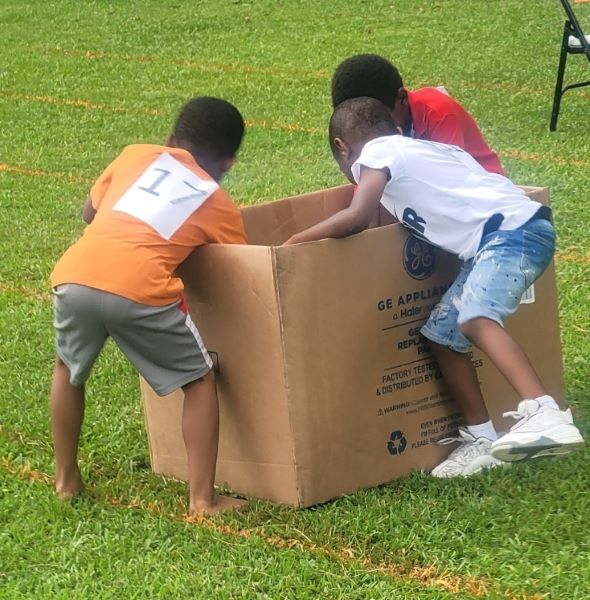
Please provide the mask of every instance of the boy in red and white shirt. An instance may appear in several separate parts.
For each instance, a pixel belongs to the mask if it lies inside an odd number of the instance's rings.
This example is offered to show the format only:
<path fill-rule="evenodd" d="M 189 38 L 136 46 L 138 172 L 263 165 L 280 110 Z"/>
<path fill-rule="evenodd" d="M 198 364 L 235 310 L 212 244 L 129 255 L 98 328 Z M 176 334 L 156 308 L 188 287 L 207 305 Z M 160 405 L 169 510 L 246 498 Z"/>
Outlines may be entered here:
<path fill-rule="evenodd" d="M 50 276 L 54 294 L 57 357 L 51 393 L 51 412 L 56 464 L 55 488 L 59 497 L 67 499 L 84 490 L 76 455 L 85 403 L 84 384 L 96 359 L 109 335 L 158 394 L 163 396 L 181 387 L 184 392 L 182 428 L 188 458 L 190 511 L 196 513 L 212 514 L 241 506 L 243 501 L 216 494 L 214 486 L 218 441 L 218 404 L 212 363 L 196 327 L 180 302 L 183 285 L 175 271 L 198 246 L 211 243 L 247 243 L 240 212 L 217 182 L 232 167 L 244 133 L 244 119 L 233 105 L 217 98 L 199 97 L 185 104 L 165 145 L 136 144 L 126 147 L 96 181 L 83 208 L 83 218 L 88 224 L 81 238 L 63 254 Z"/>
<path fill-rule="evenodd" d="M 348 58 L 337 67 L 332 79 L 332 103 L 334 107 L 348 99 L 360 97 L 370 97 L 380 100 L 388 107 L 395 125 L 400 129 L 404 136 L 458 146 L 467 152 L 488 171 L 493 173 L 504 174 L 497 154 L 491 150 L 473 118 L 463 106 L 439 88 L 426 87 L 413 91 L 407 90 L 397 69 L 385 58 L 372 54 L 363 54 Z"/>

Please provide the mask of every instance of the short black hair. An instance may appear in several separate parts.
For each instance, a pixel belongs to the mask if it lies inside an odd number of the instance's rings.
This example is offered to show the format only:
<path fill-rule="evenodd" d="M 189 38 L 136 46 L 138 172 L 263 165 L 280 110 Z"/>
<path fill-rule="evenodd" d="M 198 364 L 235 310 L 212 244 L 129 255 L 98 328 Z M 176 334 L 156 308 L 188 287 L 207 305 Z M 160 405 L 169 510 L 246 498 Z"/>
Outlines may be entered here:
<path fill-rule="evenodd" d="M 349 98 L 370 97 L 379 100 L 389 108 L 393 107 L 399 91 L 403 86 L 403 81 L 396 67 L 386 59 L 374 54 L 363 54 L 353 56 L 343 61 L 337 68 L 333 76 L 331 85 L 332 103 L 334 108 Z"/>
<path fill-rule="evenodd" d="M 245 127 L 243 117 L 235 106 L 224 100 L 217 98 L 205 96 L 200 96 L 192 99 L 183 106 L 174 126 L 173 133 L 178 143 L 182 145 L 188 144 L 191 149 L 191 153 L 196 156 L 205 156 L 214 160 L 221 160 L 235 157 L 243 139 Z"/>
<path fill-rule="evenodd" d="M 329 123 L 329 137 L 332 153 L 337 158 L 338 150 L 335 144 L 335 138 L 350 140 L 351 136 L 364 142 L 379 137 L 393 135 L 398 132 L 388 108 L 381 101 L 367 97 L 361 97 L 347 100 L 341 103 L 335 108 Z"/>

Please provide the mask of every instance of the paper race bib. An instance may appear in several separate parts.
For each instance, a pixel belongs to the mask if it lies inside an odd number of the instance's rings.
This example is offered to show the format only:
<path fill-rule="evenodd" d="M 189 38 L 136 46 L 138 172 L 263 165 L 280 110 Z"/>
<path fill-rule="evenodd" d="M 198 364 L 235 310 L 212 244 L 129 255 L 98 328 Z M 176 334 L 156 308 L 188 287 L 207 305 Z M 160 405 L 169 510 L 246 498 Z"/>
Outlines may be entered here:
<path fill-rule="evenodd" d="M 115 204 L 112 209 L 128 214 L 148 224 L 164 238 L 169 239 L 185 222 L 219 187 L 216 182 L 202 179 L 167 153 L 162 153 L 142 174 Z"/>

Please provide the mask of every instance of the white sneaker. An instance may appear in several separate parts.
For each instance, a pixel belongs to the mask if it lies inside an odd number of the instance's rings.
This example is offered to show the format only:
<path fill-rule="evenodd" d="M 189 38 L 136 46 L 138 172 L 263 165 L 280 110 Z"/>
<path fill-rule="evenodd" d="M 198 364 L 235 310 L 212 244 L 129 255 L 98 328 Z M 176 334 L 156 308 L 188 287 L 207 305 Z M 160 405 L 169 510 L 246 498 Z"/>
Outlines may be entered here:
<path fill-rule="evenodd" d="M 479 472 L 485 468 L 490 468 L 503 465 L 502 461 L 495 458 L 491 455 L 490 450 L 492 444 L 491 440 L 482 437 L 476 438 L 464 427 L 459 427 L 459 438 L 448 438 L 440 441 L 439 444 L 447 444 L 455 442 L 461 442 L 460 446 L 453 450 L 447 459 L 434 468 L 431 473 L 434 477 L 443 478 L 448 478 L 460 476 L 469 476 Z"/>
<path fill-rule="evenodd" d="M 514 462 L 536 458 L 567 455 L 582 447 L 585 443 L 578 429 L 573 423 L 573 419 L 570 409 L 564 411 L 540 405 L 536 400 L 524 400 L 519 403 L 517 410 L 504 413 L 504 417 L 509 416 L 519 420 L 507 433 L 492 444 L 491 453 L 497 459 L 508 462 Z"/>

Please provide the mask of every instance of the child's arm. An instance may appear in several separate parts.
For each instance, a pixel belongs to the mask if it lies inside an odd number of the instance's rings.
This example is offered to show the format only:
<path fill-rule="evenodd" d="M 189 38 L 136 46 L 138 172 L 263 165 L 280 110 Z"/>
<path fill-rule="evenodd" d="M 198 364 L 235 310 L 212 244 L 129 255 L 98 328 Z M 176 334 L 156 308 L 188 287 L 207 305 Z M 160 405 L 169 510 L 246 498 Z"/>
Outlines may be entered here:
<path fill-rule="evenodd" d="M 388 180 L 388 170 L 379 170 L 363 167 L 359 184 L 349 207 L 338 212 L 321 222 L 301 232 L 295 234 L 288 239 L 284 245 L 288 245 L 328 238 L 336 238 L 345 237 L 362 231 L 367 228 L 378 206 Z"/>
<path fill-rule="evenodd" d="M 93 207 L 91 198 L 88 196 L 83 207 L 82 212 L 82 217 L 84 221 L 89 225 L 92 221 L 96 213 L 96 209 Z"/>
<path fill-rule="evenodd" d="M 82 218 L 88 225 L 92 222 L 101 203 L 111 184 L 113 174 L 120 158 L 118 157 L 106 168 L 94 184 L 91 189 L 82 209 Z"/>

